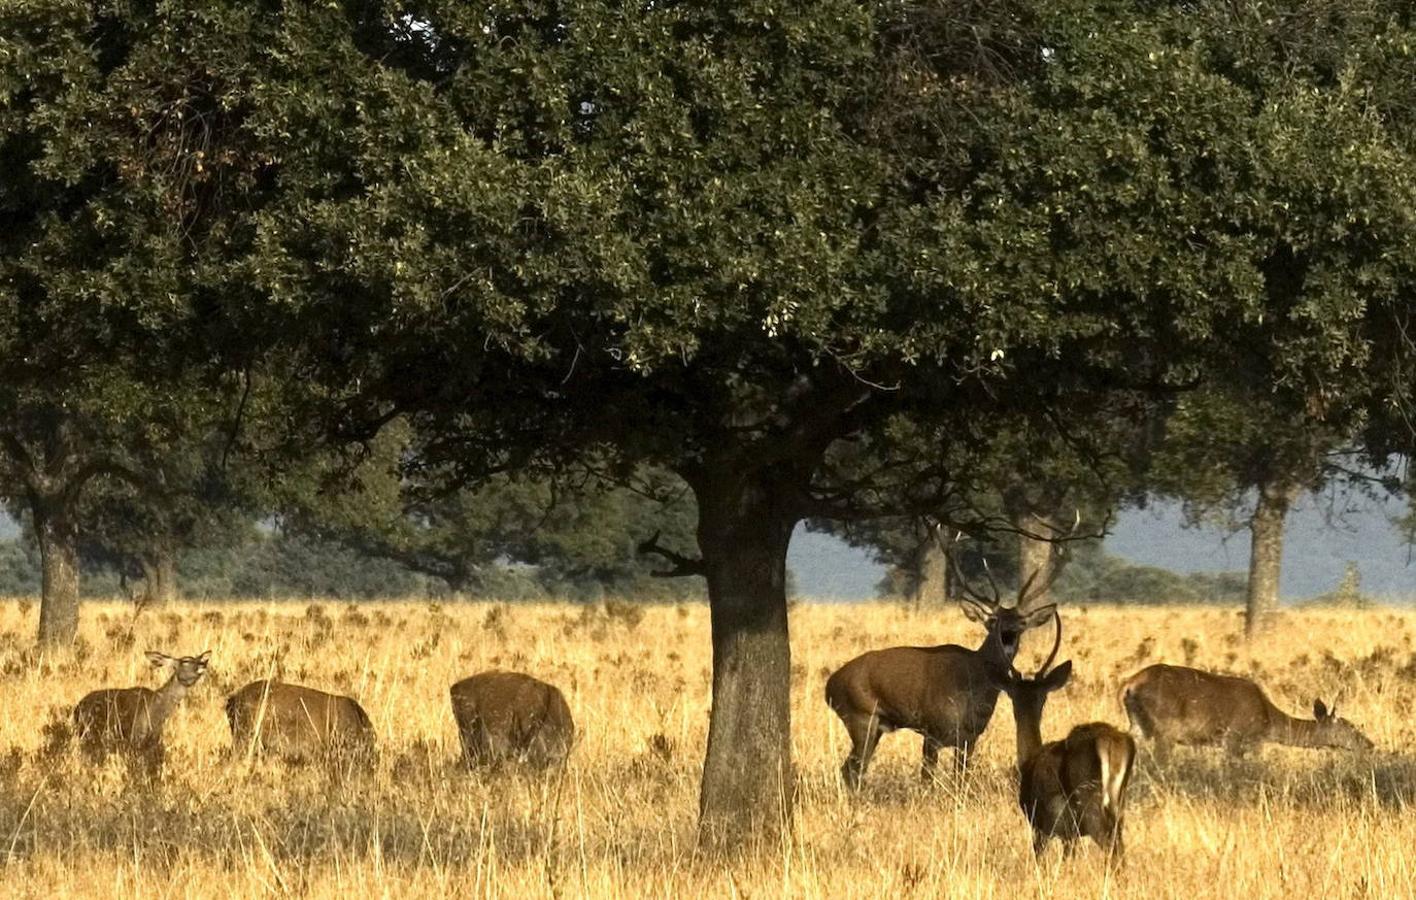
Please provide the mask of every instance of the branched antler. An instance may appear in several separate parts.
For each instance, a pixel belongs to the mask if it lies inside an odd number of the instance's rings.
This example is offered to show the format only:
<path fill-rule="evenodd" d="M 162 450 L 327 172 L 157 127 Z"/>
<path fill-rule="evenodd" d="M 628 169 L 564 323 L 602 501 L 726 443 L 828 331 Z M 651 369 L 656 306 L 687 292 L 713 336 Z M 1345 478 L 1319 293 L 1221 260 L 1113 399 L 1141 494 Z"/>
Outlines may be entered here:
<path fill-rule="evenodd" d="M 673 565 L 672 569 L 650 571 L 652 577 L 668 578 L 706 575 L 706 567 L 702 559 L 689 557 L 663 547 L 657 542 L 661 532 L 657 530 L 652 536 L 638 545 L 637 553 L 641 555 L 658 555 L 669 561 Z"/>

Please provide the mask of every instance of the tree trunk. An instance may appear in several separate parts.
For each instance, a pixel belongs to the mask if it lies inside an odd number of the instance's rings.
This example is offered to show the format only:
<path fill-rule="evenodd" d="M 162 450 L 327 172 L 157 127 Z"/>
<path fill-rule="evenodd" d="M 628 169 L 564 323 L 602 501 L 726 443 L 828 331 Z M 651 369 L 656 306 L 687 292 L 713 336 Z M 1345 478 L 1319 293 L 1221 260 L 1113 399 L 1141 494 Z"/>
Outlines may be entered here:
<path fill-rule="evenodd" d="M 165 605 L 177 599 L 177 577 L 175 555 L 170 549 L 163 547 L 144 555 L 140 561 L 144 579 L 144 603 L 154 605 Z"/>
<path fill-rule="evenodd" d="M 77 636 L 79 613 L 79 588 L 77 532 L 67 511 L 55 501 L 31 498 L 31 512 L 41 555 L 42 579 L 38 641 L 43 648 L 70 645 Z"/>
<path fill-rule="evenodd" d="M 706 757 L 700 795 L 700 842 L 711 849 L 734 850 L 776 839 L 789 827 L 794 783 L 790 749 L 790 653 L 786 597 L 786 551 L 796 519 L 765 475 L 756 484 L 724 479 L 696 487 L 699 510 L 698 536 L 708 588 L 712 627 L 713 661 L 712 701 Z"/>
<path fill-rule="evenodd" d="M 1031 580 L 1029 590 L 1034 608 L 1050 602 L 1050 582 L 1054 564 L 1055 545 L 1053 541 L 1040 539 L 1054 534 L 1054 529 L 1046 519 L 1030 511 L 1015 518 L 1014 525 L 1019 531 L 1019 587 Z"/>
<path fill-rule="evenodd" d="M 1257 503 L 1251 522 L 1251 550 L 1245 623 L 1245 636 L 1252 637 L 1261 633 L 1271 626 L 1278 607 L 1284 525 L 1286 516 L 1296 491 L 1291 485 L 1271 482 L 1260 485 Z"/>
<path fill-rule="evenodd" d="M 917 604 L 943 606 L 950 601 L 949 572 L 945 547 L 948 540 L 937 525 L 926 526 L 926 530 L 916 558 L 916 568 L 912 601 Z"/>

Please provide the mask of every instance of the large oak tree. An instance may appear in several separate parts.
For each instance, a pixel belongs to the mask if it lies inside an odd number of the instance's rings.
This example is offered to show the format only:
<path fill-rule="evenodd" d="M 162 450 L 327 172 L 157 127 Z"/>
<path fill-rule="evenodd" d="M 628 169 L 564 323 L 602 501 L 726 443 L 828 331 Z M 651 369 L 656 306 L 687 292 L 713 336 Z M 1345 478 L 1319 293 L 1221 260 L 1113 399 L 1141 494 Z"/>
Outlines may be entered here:
<path fill-rule="evenodd" d="M 298 421 L 338 440 L 366 440 L 401 415 L 422 434 L 417 472 L 456 488 L 508 469 L 594 463 L 610 479 L 649 464 L 673 471 L 694 490 L 698 555 L 680 548 L 677 569 L 706 577 L 712 613 L 713 701 L 700 806 L 704 837 L 737 842 L 787 822 L 792 793 L 785 555 L 798 520 L 936 510 L 977 484 L 949 458 L 988 443 L 993 416 L 1027 415 L 1042 425 L 1074 391 L 1152 392 L 1226 376 L 1237 347 L 1262 347 L 1275 362 L 1273 389 L 1308 396 L 1380 383 L 1364 400 L 1403 410 L 1398 319 L 1408 313 L 1412 267 L 1411 25 L 1382 3 L 1310 4 L 1323 15 L 1263 17 L 1235 4 L 1057 0 L 995 4 L 814 2 L 797 4 L 359 2 L 260 6 L 209 1 L 174 6 L 65 4 L 47 32 L 15 31 L 19 56 L 68 29 L 72 54 L 100 56 L 89 35 L 114 20 L 130 50 L 38 98 L 6 78 L 6 139 L 78 147 L 79 122 L 59 114 L 78 98 L 102 122 L 152 108 L 126 100 L 155 78 L 209 130 L 210 144 L 164 143 L 174 159 L 223 168 L 218 193 L 192 192 L 197 255 L 185 244 L 178 303 L 201 310 L 213 359 L 274 348 L 315 402 Z M 74 156 L 59 184 L 165 185 L 154 166 L 123 166 L 122 138 L 149 147 L 130 127 L 114 142 Z M 106 194 L 85 192 L 47 206 L 59 221 L 89 217 Z M 121 208 L 143 229 L 168 214 L 152 203 Z M 69 309 L 85 299 L 49 289 Z"/>

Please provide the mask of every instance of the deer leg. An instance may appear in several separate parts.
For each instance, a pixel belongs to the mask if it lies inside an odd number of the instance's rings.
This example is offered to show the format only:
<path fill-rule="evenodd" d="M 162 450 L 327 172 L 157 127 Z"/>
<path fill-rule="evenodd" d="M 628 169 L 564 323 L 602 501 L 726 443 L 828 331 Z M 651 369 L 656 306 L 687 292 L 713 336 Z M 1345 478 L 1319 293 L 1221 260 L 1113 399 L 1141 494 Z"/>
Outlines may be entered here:
<path fill-rule="evenodd" d="M 1152 757 L 1155 763 L 1159 766 L 1164 766 L 1169 763 L 1173 747 L 1172 742 L 1163 736 L 1156 735 L 1153 741 L 1151 751 Z"/>
<path fill-rule="evenodd" d="M 108 754 L 108 748 L 105 742 L 100 739 L 89 738 L 81 743 L 81 750 L 88 763 L 94 766 L 98 766 L 103 764 Z"/>
<path fill-rule="evenodd" d="M 1225 739 L 1224 744 L 1226 750 L 1229 755 L 1236 760 L 1245 758 L 1251 748 L 1250 742 L 1243 738 L 1234 735 L 1230 735 Z"/>
<path fill-rule="evenodd" d="M 926 733 L 923 739 L 921 773 L 922 780 L 931 783 L 934 779 L 939 754 L 943 744 Z"/>
<path fill-rule="evenodd" d="M 846 786 L 853 790 L 857 789 L 878 743 L 881 733 L 878 717 L 871 715 L 863 718 L 856 717 L 846 722 L 847 728 L 852 741 L 852 749 L 842 766 L 841 773 Z"/>
<path fill-rule="evenodd" d="M 1035 858 L 1041 858 L 1051 837 L 1051 832 L 1041 829 L 1034 829 L 1033 834 L 1032 847 Z"/>
<path fill-rule="evenodd" d="M 1098 840 L 1098 842 L 1107 852 L 1109 865 L 1119 866 L 1124 855 L 1124 844 L 1122 836 L 1122 820 L 1118 817 L 1111 817 L 1111 827 L 1106 833 L 1106 841 Z"/>

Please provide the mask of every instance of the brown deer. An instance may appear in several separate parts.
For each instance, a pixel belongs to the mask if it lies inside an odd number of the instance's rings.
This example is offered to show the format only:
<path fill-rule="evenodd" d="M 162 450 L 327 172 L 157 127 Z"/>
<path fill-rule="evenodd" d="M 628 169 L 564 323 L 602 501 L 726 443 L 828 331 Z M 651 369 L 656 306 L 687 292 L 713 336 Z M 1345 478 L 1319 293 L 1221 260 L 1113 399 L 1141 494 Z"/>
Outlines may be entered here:
<path fill-rule="evenodd" d="M 941 748 L 955 747 L 955 769 L 962 772 L 974 744 L 989 724 L 1000 691 L 991 673 L 1010 666 L 1025 631 L 1047 621 L 1056 609 L 1051 605 L 1030 609 L 1033 599 L 1047 588 L 1032 589 L 1036 571 L 1023 583 L 1014 606 L 1004 606 L 990 574 L 993 599 L 985 598 L 970 587 L 955 563 L 955 573 L 965 595 L 960 605 L 968 619 L 983 624 L 987 634 L 975 650 L 953 644 L 930 647 L 897 647 L 867 652 L 846 663 L 826 680 L 825 701 L 844 723 L 853 746 L 840 771 L 847 786 L 857 789 L 882 734 L 901 729 L 914 730 L 923 736 L 921 776 L 931 780 Z"/>
<path fill-rule="evenodd" d="M 1164 760 L 1174 744 L 1199 745 L 1223 745 L 1232 755 L 1241 756 L 1264 742 L 1311 748 L 1335 748 L 1353 751 L 1372 749 L 1373 743 L 1350 722 L 1337 716 L 1335 707 L 1330 711 L 1320 699 L 1313 704 L 1314 720 L 1294 718 L 1278 709 L 1255 682 L 1241 677 L 1216 674 L 1182 666 L 1155 664 L 1136 673 L 1123 684 L 1119 698 L 1130 722 L 1132 733 L 1153 740 L 1155 755 Z"/>
<path fill-rule="evenodd" d="M 102 762 L 111 751 L 121 750 L 133 753 L 143 760 L 151 772 L 161 767 L 163 759 L 162 734 L 167 719 L 206 670 L 210 652 L 205 652 L 199 656 L 175 658 L 156 651 L 147 651 L 146 656 L 158 671 L 171 665 L 172 673 L 162 687 L 156 690 L 144 687 L 96 690 L 83 697 L 73 709 L 74 730 L 86 755 L 94 762 Z"/>
<path fill-rule="evenodd" d="M 227 697 L 226 710 L 236 752 L 272 752 L 292 761 L 311 757 L 337 757 L 347 755 L 363 762 L 373 762 L 375 739 L 370 719 L 359 703 L 352 698 L 298 685 L 258 679 Z"/>
<path fill-rule="evenodd" d="M 1065 854 L 1070 855 L 1078 838 L 1091 837 L 1113 858 L 1119 858 L 1123 848 L 1122 834 L 1125 794 L 1134 766 L 1137 745 L 1129 735 L 1106 723 L 1096 722 L 1075 726 L 1064 739 L 1043 744 L 1041 733 L 1042 714 L 1048 695 L 1066 685 L 1072 670 L 1071 660 L 1051 669 L 1061 643 L 1061 621 L 1054 611 L 1057 632 L 1053 649 L 1035 676 L 1025 679 L 1011 664 L 997 676 L 999 687 L 1010 696 L 1016 725 L 1020 805 L 1032 828 L 1034 853 L 1040 855 L 1053 836 L 1063 840 Z"/>
<path fill-rule="evenodd" d="M 519 761 L 538 768 L 564 763 L 572 746 L 575 730 L 570 710 L 560 690 L 529 675 L 514 672 L 490 671 L 471 676 L 452 685 L 450 692 L 453 714 L 457 724 L 465 761 L 469 768 L 485 765 L 495 766 L 508 761 Z"/>

